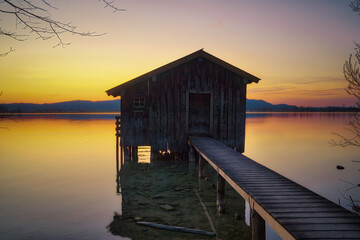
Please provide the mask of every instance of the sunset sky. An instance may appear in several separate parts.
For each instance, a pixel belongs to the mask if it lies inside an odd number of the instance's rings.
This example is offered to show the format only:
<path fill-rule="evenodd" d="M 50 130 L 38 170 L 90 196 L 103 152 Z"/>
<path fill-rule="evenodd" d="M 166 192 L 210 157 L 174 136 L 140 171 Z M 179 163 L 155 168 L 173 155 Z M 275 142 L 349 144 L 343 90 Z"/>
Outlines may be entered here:
<path fill-rule="evenodd" d="M 81 37 L 68 34 L 63 36 L 64 42 L 71 42 L 70 46 L 53 48 L 57 43 L 55 39 L 46 41 L 40 40 L 31 35 L 27 41 L 19 42 L 4 36 L 0 36 L 0 53 L 5 52 L 11 47 L 16 50 L 5 57 L 0 57 L 0 89 L 3 93 L 0 99 L 0 103 L 24 102 L 33 103 L 45 103 L 74 100 L 112 100 L 105 94 L 106 90 L 202 48 L 206 51 L 262 79 L 258 84 L 251 84 L 248 88 L 248 99 L 262 99 L 274 104 L 283 103 L 305 106 L 352 105 L 355 100 L 345 92 L 346 83 L 343 77 L 342 68 L 344 62 L 354 50 L 354 41 L 360 42 L 360 16 L 352 11 L 348 5 L 352 1 L 326 0 L 229 0 L 225 1 L 213 0 L 181 0 L 177 1 L 165 0 L 117 0 L 116 5 L 128 11 L 115 13 L 96 0 L 63 0 L 51 2 L 58 8 L 50 12 L 56 20 L 75 23 L 80 31 L 94 31 L 107 34 L 100 37 Z M 0 13 L 0 27 L 6 29 L 20 29 L 14 18 L 5 16 Z"/>

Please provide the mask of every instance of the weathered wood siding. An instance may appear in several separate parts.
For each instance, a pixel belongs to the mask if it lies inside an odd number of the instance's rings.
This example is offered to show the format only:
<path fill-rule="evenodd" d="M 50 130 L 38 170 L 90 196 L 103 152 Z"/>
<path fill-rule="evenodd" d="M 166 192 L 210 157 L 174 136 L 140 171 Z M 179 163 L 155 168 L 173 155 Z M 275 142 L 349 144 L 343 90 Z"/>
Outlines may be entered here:
<path fill-rule="evenodd" d="M 231 147 L 236 147 L 238 151 L 244 152 L 245 124 L 246 84 L 241 77 L 226 69 L 204 58 L 197 58 L 172 69 L 171 69 L 125 89 L 121 96 L 121 116 L 122 120 L 121 133 L 121 145 L 125 147 L 129 146 L 150 145 L 154 151 L 164 151 L 168 149 L 172 152 L 181 152 L 187 149 L 188 124 L 191 124 L 188 113 L 189 107 L 189 93 L 207 93 L 211 95 L 211 108 L 209 132 L 209 136 L 218 140 Z M 145 107 L 142 112 L 136 111 L 133 106 L 134 97 L 145 97 Z"/>

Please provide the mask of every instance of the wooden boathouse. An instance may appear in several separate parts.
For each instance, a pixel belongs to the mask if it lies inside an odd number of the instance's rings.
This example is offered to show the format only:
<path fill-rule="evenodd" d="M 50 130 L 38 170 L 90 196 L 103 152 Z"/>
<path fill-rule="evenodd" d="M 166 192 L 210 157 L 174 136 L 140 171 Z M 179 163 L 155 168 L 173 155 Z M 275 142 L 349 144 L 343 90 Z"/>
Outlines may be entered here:
<path fill-rule="evenodd" d="M 156 152 L 163 151 L 169 151 L 173 153 L 181 153 L 187 150 L 188 136 L 194 135 L 211 137 L 240 152 L 244 151 L 246 101 L 246 84 L 257 83 L 260 79 L 208 53 L 202 49 L 163 66 L 106 91 L 109 96 L 121 98 L 120 134 L 121 132 L 120 146 L 124 148 L 142 146 L 151 146 L 152 151 Z"/>
<path fill-rule="evenodd" d="M 252 240 L 265 240 L 265 221 L 284 239 L 360 239 L 360 216 L 349 211 L 331 202 L 323 197 L 250 159 L 243 155 L 245 134 L 246 88 L 249 83 L 257 83 L 260 79 L 202 50 L 193 53 L 120 85 L 107 91 L 108 95 L 121 98 L 121 115 L 117 118 L 117 141 L 119 137 L 119 129 L 121 136 L 121 148 L 133 149 L 139 146 L 151 146 L 152 152 L 167 151 L 175 153 L 189 152 L 189 157 L 199 160 L 198 171 L 199 178 L 203 178 L 205 174 L 205 163 L 211 165 L 217 173 L 217 205 L 219 212 L 225 210 L 225 182 L 229 183 L 249 204 L 251 209 Z M 119 175 L 118 156 L 118 149 L 119 143 L 117 142 L 117 171 Z"/>

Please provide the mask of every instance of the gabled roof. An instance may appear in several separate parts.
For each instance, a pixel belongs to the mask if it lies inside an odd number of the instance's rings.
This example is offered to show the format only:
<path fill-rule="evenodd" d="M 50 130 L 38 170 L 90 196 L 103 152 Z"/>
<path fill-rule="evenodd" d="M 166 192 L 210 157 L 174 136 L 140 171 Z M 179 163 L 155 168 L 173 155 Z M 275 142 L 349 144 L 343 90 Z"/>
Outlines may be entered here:
<path fill-rule="evenodd" d="M 115 97 L 120 95 L 120 91 L 128 87 L 147 79 L 155 75 L 159 74 L 168 70 L 176 67 L 191 60 L 195 59 L 199 57 L 202 57 L 211 61 L 219 65 L 240 76 L 244 77 L 247 81 L 248 84 L 253 82 L 257 83 L 261 79 L 254 76 L 216 57 L 206 52 L 202 49 L 199 50 L 184 57 L 174 61 L 156 69 L 142 75 L 124 83 L 117 86 L 106 91 L 109 96 L 111 95 Z"/>

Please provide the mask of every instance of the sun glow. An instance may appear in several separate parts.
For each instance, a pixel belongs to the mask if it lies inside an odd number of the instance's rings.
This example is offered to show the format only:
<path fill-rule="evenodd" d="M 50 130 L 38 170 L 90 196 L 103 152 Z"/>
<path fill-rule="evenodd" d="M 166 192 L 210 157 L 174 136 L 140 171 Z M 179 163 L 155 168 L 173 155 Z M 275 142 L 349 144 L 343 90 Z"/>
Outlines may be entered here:
<path fill-rule="evenodd" d="M 5 52 L 10 46 L 16 50 L 6 57 L 0 58 L 0 89 L 3 93 L 0 99 L 1 103 L 23 102 L 44 103 L 74 100 L 110 100 L 104 91 L 202 48 L 208 52 L 262 79 L 259 84 L 249 86 L 249 98 L 266 100 L 272 103 L 281 103 L 318 106 L 352 104 L 353 100 L 343 90 L 346 86 L 342 73 L 342 65 L 353 49 L 353 41 L 360 38 L 358 27 L 359 16 L 353 14 L 346 3 L 340 2 L 327 3 L 327 8 L 320 7 L 325 1 L 286 2 L 279 0 L 253 2 L 249 1 L 210 2 L 204 0 L 196 1 L 167 2 L 159 1 L 146 2 L 121 1 L 121 6 L 129 11 L 114 14 L 98 5 L 96 1 L 87 2 L 78 0 L 73 5 L 62 2 L 56 3 L 58 8 L 54 14 L 61 19 L 69 19 L 83 29 L 92 29 L 100 33 L 109 33 L 101 37 L 87 38 L 66 35 L 65 40 L 73 43 L 65 48 L 52 48 L 55 41 L 41 41 L 31 37 L 25 43 L 2 37 L 0 44 L 0 52 Z M 5 19 L 0 24 L 14 29 L 15 23 L 13 19 Z M 93 18 L 94 13 L 99 17 Z"/>

